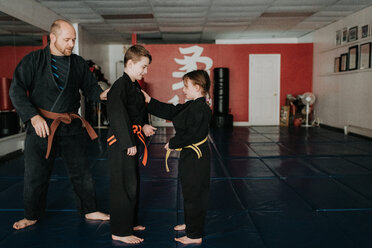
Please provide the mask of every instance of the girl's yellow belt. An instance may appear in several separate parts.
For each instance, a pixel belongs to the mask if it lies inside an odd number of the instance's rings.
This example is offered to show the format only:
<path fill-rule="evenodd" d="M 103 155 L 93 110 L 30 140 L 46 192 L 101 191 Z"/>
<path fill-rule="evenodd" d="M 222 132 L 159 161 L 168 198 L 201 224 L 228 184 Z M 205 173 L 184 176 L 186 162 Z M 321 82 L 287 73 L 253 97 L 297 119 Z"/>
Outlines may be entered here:
<path fill-rule="evenodd" d="M 202 153 L 199 147 L 197 146 L 199 146 L 207 141 L 208 137 L 207 137 L 201 141 L 197 143 L 186 146 L 182 148 L 177 148 L 173 150 L 180 151 L 185 148 L 189 148 L 193 149 L 196 153 L 199 160 L 202 156 Z M 167 161 L 169 157 L 172 150 L 168 149 L 170 150 L 167 150 L 165 160 L 166 171 L 168 172 L 170 171 L 168 165 Z"/>

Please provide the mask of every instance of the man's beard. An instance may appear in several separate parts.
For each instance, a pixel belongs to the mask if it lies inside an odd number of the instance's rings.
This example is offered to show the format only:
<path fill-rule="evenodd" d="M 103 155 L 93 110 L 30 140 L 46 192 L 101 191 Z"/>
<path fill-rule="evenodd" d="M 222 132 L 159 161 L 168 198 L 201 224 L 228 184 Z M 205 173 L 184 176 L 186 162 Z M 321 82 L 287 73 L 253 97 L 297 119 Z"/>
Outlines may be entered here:
<path fill-rule="evenodd" d="M 54 45 L 57 50 L 65 56 L 70 56 L 72 53 L 73 48 L 71 48 L 71 50 L 66 49 L 66 48 L 64 49 L 60 48 L 60 47 L 57 42 L 58 41 L 54 42 Z"/>

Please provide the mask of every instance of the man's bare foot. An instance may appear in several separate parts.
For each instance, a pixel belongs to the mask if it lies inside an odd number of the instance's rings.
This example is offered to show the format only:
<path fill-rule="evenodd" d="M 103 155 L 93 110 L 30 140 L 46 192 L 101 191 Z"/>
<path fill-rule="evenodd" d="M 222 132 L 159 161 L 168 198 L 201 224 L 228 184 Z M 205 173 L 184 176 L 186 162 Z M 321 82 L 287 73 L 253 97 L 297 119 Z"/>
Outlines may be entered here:
<path fill-rule="evenodd" d="M 13 224 L 13 228 L 17 230 L 19 230 L 35 224 L 38 221 L 36 220 L 29 220 L 25 218 L 23 219 L 18 221 Z"/>
<path fill-rule="evenodd" d="M 174 227 L 174 230 L 179 231 L 184 231 L 186 229 L 186 225 L 184 224 L 180 224 L 182 225 L 178 225 Z"/>
<path fill-rule="evenodd" d="M 142 231 L 146 229 L 146 227 L 141 225 L 140 225 L 133 227 L 133 230 L 136 231 Z"/>
<path fill-rule="evenodd" d="M 96 211 L 98 212 L 94 212 L 86 214 L 85 213 L 85 218 L 89 220 L 101 220 L 103 221 L 110 220 L 110 216 L 111 215 L 100 212 Z"/>
<path fill-rule="evenodd" d="M 201 244 L 202 242 L 202 238 L 194 239 L 189 238 L 186 236 L 182 236 L 184 237 L 176 238 L 175 237 L 175 241 L 177 241 L 183 244 Z"/>
<path fill-rule="evenodd" d="M 144 241 L 144 239 L 138 237 L 133 235 L 121 237 L 120 236 L 112 235 L 112 239 L 115 240 L 123 242 L 129 244 L 138 244 Z"/>

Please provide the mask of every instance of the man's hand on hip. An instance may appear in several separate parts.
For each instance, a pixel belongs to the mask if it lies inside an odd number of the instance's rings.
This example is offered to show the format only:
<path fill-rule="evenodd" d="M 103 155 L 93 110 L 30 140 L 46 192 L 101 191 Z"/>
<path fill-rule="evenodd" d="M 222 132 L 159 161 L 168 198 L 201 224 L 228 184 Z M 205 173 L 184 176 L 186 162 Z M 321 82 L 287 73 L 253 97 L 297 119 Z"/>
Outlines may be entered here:
<path fill-rule="evenodd" d="M 36 115 L 31 118 L 31 123 L 35 130 L 37 135 L 40 137 L 44 138 L 48 136 L 49 136 L 49 128 L 45 120 L 40 115 Z"/>

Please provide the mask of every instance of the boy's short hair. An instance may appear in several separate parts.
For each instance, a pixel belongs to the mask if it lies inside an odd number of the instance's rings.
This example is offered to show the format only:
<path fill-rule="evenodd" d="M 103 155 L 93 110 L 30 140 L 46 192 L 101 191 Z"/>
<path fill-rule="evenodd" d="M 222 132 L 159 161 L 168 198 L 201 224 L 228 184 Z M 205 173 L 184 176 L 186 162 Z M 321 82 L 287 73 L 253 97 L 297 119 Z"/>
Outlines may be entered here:
<path fill-rule="evenodd" d="M 141 45 L 132 45 L 126 52 L 124 58 L 124 66 L 126 66 L 126 65 L 129 60 L 134 60 L 132 61 L 137 62 L 142 58 L 140 57 L 145 57 L 149 58 L 149 63 L 151 63 L 152 59 L 150 52 Z"/>

